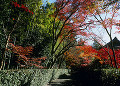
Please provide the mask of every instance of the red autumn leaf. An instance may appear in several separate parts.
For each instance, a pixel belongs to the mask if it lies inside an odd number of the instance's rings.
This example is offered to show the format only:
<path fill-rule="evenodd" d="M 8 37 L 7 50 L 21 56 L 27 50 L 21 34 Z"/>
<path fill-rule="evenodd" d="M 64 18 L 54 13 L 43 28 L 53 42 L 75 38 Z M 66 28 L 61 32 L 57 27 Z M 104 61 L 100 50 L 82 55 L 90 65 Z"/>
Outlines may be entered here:
<path fill-rule="evenodd" d="M 30 13 L 33 14 L 33 12 L 32 12 L 27 8 L 29 7 L 25 7 L 22 3 L 21 6 L 16 2 L 12 1 L 12 3 L 10 3 L 16 7 L 24 9 L 25 11 Z"/>
<path fill-rule="evenodd" d="M 26 7 L 22 4 L 20 8 L 24 9 L 25 11 Z"/>

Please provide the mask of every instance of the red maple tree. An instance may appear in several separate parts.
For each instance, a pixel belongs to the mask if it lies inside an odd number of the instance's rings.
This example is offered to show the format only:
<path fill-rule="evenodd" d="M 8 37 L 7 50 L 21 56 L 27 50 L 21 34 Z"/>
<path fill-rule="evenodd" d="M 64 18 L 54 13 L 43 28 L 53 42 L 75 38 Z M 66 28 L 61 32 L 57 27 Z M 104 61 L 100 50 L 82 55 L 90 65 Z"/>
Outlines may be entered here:
<path fill-rule="evenodd" d="M 10 50 L 14 53 L 18 54 L 17 55 L 16 58 L 18 58 L 16 62 L 19 64 L 19 67 L 26 68 L 32 67 L 36 68 L 40 68 L 41 69 L 46 67 L 41 66 L 43 60 L 44 62 L 46 59 L 46 57 L 35 58 L 31 58 L 30 55 L 31 52 L 32 54 L 33 47 L 32 46 L 24 47 L 16 45 L 17 46 L 13 45 L 15 44 L 9 43 Z"/>
<path fill-rule="evenodd" d="M 112 49 L 108 48 L 103 48 L 99 50 L 97 55 L 100 57 L 100 61 L 101 60 L 106 64 L 108 64 L 112 66 L 113 67 L 115 67 L 115 64 L 113 54 Z M 116 49 L 115 52 L 116 62 L 119 69 L 120 67 L 120 49 Z"/>

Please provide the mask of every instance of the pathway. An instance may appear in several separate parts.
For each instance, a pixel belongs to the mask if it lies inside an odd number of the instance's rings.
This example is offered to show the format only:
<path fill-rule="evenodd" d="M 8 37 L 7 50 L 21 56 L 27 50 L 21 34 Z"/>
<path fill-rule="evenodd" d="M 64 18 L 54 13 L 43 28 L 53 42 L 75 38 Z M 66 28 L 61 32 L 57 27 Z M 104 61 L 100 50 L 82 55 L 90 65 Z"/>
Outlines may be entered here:
<path fill-rule="evenodd" d="M 49 83 L 45 86 L 76 86 L 72 84 L 72 80 L 70 74 L 66 74 L 68 75 L 63 75 L 61 76 L 57 79 L 53 80 Z"/>

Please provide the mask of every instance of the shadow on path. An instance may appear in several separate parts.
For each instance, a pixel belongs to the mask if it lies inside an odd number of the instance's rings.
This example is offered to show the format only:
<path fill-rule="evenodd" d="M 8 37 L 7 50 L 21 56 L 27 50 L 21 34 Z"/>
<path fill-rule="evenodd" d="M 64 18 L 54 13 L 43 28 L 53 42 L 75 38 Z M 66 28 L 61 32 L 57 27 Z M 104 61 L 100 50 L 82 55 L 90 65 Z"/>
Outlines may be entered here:
<path fill-rule="evenodd" d="M 104 86 L 102 84 L 101 71 L 97 71 L 89 70 L 86 68 L 78 68 L 80 69 L 76 69 L 72 70 L 71 74 L 67 75 L 64 74 L 59 77 L 58 79 L 54 80 L 51 82 L 50 83 L 48 86 Z"/>
<path fill-rule="evenodd" d="M 92 70 L 85 68 L 81 68 L 78 70 L 74 70 L 71 74 L 71 78 L 74 86 L 102 86 L 102 81 L 101 74 L 101 70 L 97 71 Z"/>

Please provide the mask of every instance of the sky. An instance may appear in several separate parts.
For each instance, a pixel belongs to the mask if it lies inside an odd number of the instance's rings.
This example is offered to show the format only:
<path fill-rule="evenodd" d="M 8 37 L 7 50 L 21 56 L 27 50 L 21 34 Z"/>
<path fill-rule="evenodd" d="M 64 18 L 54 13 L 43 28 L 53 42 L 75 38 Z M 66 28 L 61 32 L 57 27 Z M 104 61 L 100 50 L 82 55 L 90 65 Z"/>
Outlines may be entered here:
<path fill-rule="evenodd" d="M 104 28 L 98 28 L 100 29 L 96 28 L 96 31 L 94 28 L 93 32 L 97 35 L 101 37 L 104 41 L 106 43 L 102 43 L 104 44 L 109 42 L 110 40 L 108 35 L 107 35 L 105 30 L 102 29 Z M 112 39 L 114 39 L 114 37 L 117 37 L 119 41 L 120 39 L 120 34 L 115 33 L 117 34 L 114 33 L 117 31 L 115 27 L 113 27 L 112 32 Z M 43 0 L 43 2 L 46 2 L 47 1 L 51 3 L 55 2 L 57 0 Z M 88 42 L 91 46 L 93 43 L 93 41 L 88 40 L 90 41 Z M 119 16 L 115 19 L 119 19 L 120 21 L 120 16 Z M 102 17 L 104 16 L 103 14 Z M 108 14 L 108 16 L 109 16 L 109 15 Z"/>
<path fill-rule="evenodd" d="M 56 1 L 57 0 L 47 0 L 51 3 L 52 3 Z"/>
<path fill-rule="evenodd" d="M 48 1 L 50 3 L 54 3 L 56 0 L 42 0 L 44 4 L 46 1 Z"/>
<path fill-rule="evenodd" d="M 103 39 L 105 43 L 103 43 L 103 45 L 109 42 L 110 42 L 110 38 L 104 28 L 103 30 L 103 27 L 98 27 L 100 28 L 96 27 L 93 31 L 92 29 L 93 33 L 94 33 L 102 38 L 102 41 Z M 120 32 L 119 34 L 115 32 L 119 30 L 115 28 L 117 27 L 113 26 L 112 29 L 112 35 L 111 33 L 112 37 L 113 40 L 116 36 L 119 41 L 120 41 Z M 120 14 L 116 17 L 113 18 L 120 21 Z M 107 14 L 106 18 L 111 18 L 113 17 L 109 14 Z M 101 16 L 104 20 L 106 14 L 102 14 Z M 88 43 L 92 44 L 94 42 L 91 41 Z M 118 10 L 118 13 L 120 13 L 120 10 Z M 108 28 L 108 30 L 109 30 L 109 29 Z"/>

